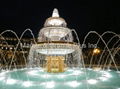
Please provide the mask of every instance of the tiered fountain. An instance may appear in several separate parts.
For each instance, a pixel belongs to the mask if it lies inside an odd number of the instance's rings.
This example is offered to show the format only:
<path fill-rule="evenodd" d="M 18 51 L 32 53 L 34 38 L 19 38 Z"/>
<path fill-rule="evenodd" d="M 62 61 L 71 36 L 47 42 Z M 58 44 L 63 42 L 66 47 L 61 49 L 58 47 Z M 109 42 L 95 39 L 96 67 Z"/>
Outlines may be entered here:
<path fill-rule="evenodd" d="M 65 26 L 67 25 L 64 19 L 60 17 L 59 16 L 57 9 L 54 9 L 52 16 L 53 17 L 48 18 L 45 23 L 43 28 L 40 30 L 38 39 L 38 43 L 32 46 L 30 50 L 29 59 L 29 65 L 32 67 L 37 67 L 41 66 L 43 68 L 48 72 L 64 72 L 67 68 L 67 67 L 72 65 L 77 67 L 80 66 L 81 55 L 81 51 L 79 46 L 80 45 L 74 42 L 73 41 L 72 31 L 68 28 Z M 73 59 L 73 63 L 72 61 Z"/>
<path fill-rule="evenodd" d="M 98 65 L 96 69 L 91 68 L 92 62 L 92 58 L 94 57 L 91 57 L 90 64 L 89 68 L 85 68 L 84 59 L 82 58 L 84 58 L 82 54 L 82 49 L 78 39 L 78 43 L 74 42 L 73 31 L 76 34 L 75 30 L 74 30 L 67 28 L 67 25 L 64 19 L 60 17 L 57 9 L 54 9 L 52 16 L 52 17 L 48 18 L 45 23 L 43 28 L 40 30 L 37 43 L 32 45 L 30 49 L 28 60 L 25 68 L 23 68 L 17 69 L 16 64 L 14 69 L 11 69 L 11 65 L 8 68 L 4 69 L 1 66 L 0 75 L 0 89 L 120 89 L 120 73 L 118 68 L 115 63 L 114 58 L 112 55 L 110 50 L 108 50 L 111 58 L 110 63 L 114 64 L 117 71 L 116 70 L 106 69 L 102 67 L 99 66 L 102 66 L 98 63 Z M 87 36 L 86 35 L 85 40 L 90 33 L 95 33 L 94 30 L 93 32 L 89 32 Z M 101 52 L 99 50 L 95 49 L 94 51 L 98 53 L 99 52 Z M 101 56 L 99 60 L 98 62 L 100 62 L 102 57 Z M 100 39 L 103 37 L 99 35 Z M 13 60 L 11 60 L 11 64 L 12 64 Z M 106 48 L 108 48 L 107 45 L 106 43 Z M 18 38 L 19 42 L 20 44 L 20 38 L 19 40 Z M 83 44 L 86 41 L 84 40 Z M 1 35 L 3 34 L 2 32 Z"/>

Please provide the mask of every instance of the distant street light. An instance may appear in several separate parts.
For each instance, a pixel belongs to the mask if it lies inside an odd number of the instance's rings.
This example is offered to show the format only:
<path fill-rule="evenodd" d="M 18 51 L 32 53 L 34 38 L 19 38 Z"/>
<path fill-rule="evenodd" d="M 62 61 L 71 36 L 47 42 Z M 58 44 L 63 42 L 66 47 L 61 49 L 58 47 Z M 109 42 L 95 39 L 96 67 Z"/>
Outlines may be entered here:
<path fill-rule="evenodd" d="M 93 50 L 93 54 L 99 54 L 100 53 L 100 49 L 96 48 Z"/>

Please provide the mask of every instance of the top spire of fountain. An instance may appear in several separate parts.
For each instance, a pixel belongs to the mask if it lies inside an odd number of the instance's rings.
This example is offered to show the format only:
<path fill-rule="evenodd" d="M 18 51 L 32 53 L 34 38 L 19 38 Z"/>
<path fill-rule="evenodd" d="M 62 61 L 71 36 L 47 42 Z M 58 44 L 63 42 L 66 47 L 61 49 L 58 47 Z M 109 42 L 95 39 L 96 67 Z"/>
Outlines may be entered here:
<path fill-rule="evenodd" d="M 59 41 L 63 40 L 61 41 L 73 42 L 73 39 L 71 31 L 67 26 L 67 24 L 65 20 L 61 17 L 59 15 L 58 9 L 54 8 L 53 13 L 52 11 L 52 16 L 46 19 L 45 24 L 44 22 L 44 27 L 40 30 L 38 40 L 38 42 L 42 42 L 50 40 L 51 41 Z"/>
<path fill-rule="evenodd" d="M 59 13 L 57 8 L 54 8 L 52 15 L 52 17 L 59 17 Z"/>
<path fill-rule="evenodd" d="M 65 20 L 59 16 L 59 14 L 58 9 L 54 8 L 52 15 L 52 17 L 49 17 L 45 22 L 44 27 L 66 27 L 67 24 Z"/>

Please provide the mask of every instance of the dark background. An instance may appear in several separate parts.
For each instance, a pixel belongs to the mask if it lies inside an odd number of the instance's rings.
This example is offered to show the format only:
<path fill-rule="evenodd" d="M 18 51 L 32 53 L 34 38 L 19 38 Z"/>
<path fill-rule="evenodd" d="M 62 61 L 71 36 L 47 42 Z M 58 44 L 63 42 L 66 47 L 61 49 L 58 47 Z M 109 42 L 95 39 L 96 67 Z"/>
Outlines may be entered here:
<path fill-rule="evenodd" d="M 50 17 L 54 8 L 58 8 L 60 15 L 60 16 L 64 18 L 68 24 L 68 27 L 76 29 L 77 33 L 78 33 L 79 37 L 83 38 L 89 31 L 94 30 L 100 33 L 101 34 L 104 32 L 109 30 L 115 32 L 119 34 L 120 32 L 120 12 L 119 3 L 117 2 L 112 2 L 117 0 L 103 0 L 105 1 L 99 0 L 94 1 L 90 0 L 77 0 L 79 1 L 73 0 L 59 0 L 61 1 L 55 0 L 43 0 L 45 1 L 39 0 L 0 0 L 0 33 L 5 30 L 9 29 L 13 30 L 20 36 L 23 31 L 27 28 L 29 28 L 32 30 L 36 37 L 41 27 L 42 29 L 44 22 L 46 19 L 46 18 Z M 29 34 L 25 34 L 26 37 L 30 37 Z"/>

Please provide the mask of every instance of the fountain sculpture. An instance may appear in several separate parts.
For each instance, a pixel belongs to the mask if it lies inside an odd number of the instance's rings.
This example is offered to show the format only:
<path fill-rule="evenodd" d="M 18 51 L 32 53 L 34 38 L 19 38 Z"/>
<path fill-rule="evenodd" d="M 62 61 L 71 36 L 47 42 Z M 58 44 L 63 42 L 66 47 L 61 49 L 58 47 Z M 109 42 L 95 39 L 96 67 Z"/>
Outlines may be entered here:
<path fill-rule="evenodd" d="M 76 62 L 74 66 L 80 66 L 80 48 L 78 44 L 73 42 L 73 40 L 72 31 L 68 28 L 65 26 L 67 25 L 65 21 L 65 20 L 60 17 L 59 16 L 57 9 L 54 9 L 52 16 L 53 17 L 48 18 L 45 23 L 43 28 L 40 30 L 38 40 L 38 44 L 32 45 L 31 49 L 30 50 L 29 61 L 29 65 L 31 66 L 35 66 L 39 67 L 40 66 L 46 69 L 47 72 L 64 72 L 66 70 L 66 66 L 70 66 L 70 65 L 66 63 L 71 60 L 70 57 L 68 56 L 72 56 L 71 58 Z M 46 63 L 42 63 L 43 60 Z"/>

